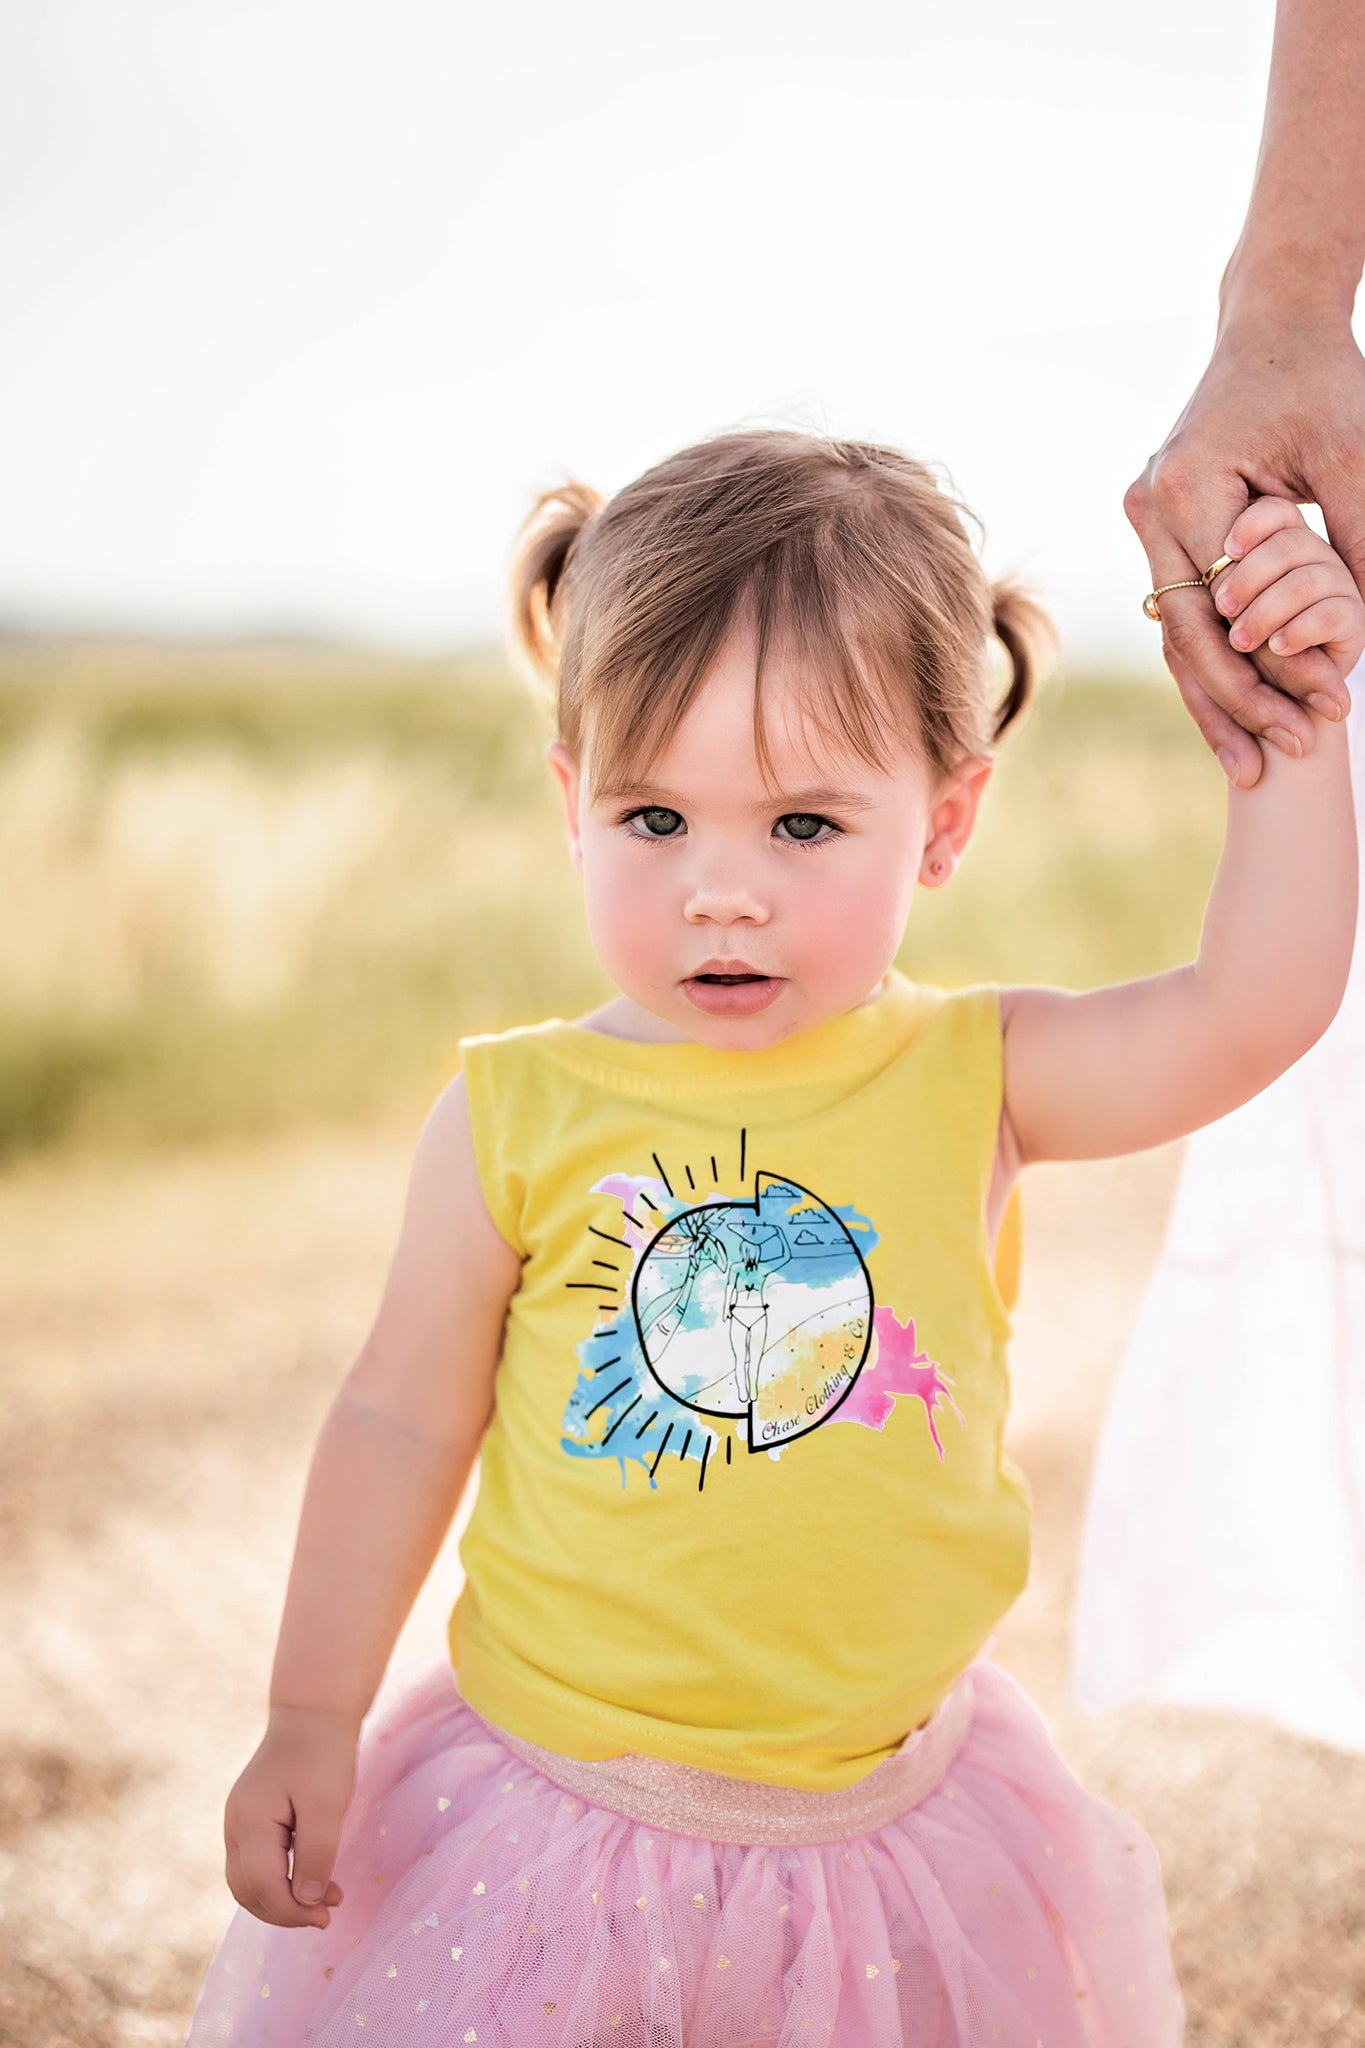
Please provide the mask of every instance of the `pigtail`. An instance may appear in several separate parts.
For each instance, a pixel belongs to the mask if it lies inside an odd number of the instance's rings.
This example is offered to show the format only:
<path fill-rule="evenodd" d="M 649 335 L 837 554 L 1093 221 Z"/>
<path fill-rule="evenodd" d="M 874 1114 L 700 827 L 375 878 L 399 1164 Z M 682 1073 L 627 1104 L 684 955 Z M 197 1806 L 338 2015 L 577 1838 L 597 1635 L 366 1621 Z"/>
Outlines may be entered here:
<path fill-rule="evenodd" d="M 541 493 L 517 536 L 508 586 L 509 629 L 514 648 L 527 658 L 537 678 L 552 691 L 555 687 L 564 620 L 556 616 L 556 600 L 562 589 L 565 572 L 582 534 L 606 501 L 589 486 L 571 479 L 561 486 Z"/>
<path fill-rule="evenodd" d="M 1047 612 L 1023 586 L 1006 579 L 991 586 L 994 632 L 1004 647 L 1009 660 L 1011 677 L 1007 691 L 995 713 L 993 737 L 998 740 L 1026 709 L 1057 653 L 1057 633 Z"/>

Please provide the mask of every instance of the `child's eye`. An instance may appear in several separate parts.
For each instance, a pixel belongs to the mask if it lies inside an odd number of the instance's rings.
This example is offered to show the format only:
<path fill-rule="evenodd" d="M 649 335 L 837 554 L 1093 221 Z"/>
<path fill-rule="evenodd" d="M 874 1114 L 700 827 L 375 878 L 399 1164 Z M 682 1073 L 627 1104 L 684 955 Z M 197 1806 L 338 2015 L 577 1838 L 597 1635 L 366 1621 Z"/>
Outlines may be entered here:
<path fill-rule="evenodd" d="M 815 814 L 791 813 L 779 818 L 774 829 L 785 828 L 781 835 L 796 843 L 806 845 L 825 843 L 827 839 L 836 835 L 842 830 L 827 819 Z"/>
<path fill-rule="evenodd" d="M 685 832 L 685 822 L 679 813 L 667 807 L 651 806 L 629 813 L 623 822 L 634 836 L 642 838 L 665 839 L 680 836 Z M 633 829 L 638 825 L 644 829 L 638 830 Z"/>

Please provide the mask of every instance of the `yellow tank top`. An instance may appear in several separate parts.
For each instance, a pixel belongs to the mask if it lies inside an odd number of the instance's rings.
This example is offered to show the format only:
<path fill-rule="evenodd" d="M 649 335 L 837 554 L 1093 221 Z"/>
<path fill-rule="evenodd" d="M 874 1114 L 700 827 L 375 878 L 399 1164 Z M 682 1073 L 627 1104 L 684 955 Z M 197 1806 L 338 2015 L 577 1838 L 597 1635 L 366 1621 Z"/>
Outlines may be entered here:
<path fill-rule="evenodd" d="M 1028 1489 L 1003 1453 L 1009 1318 L 989 1246 L 985 1209 L 1002 1099 L 999 995 L 988 987 L 947 994 L 892 973 L 883 992 L 857 1009 L 758 1053 L 623 1041 L 558 1021 L 461 1042 L 478 1171 L 491 1218 L 525 1263 L 508 1315 L 476 1503 L 460 1550 L 467 1580 L 450 1620 L 450 1650 L 462 1693 L 486 1719 L 532 1742 L 584 1759 L 635 1751 L 765 1782 L 832 1790 L 863 1777 L 926 1718 L 1026 1584 L 1029 1541 Z"/>

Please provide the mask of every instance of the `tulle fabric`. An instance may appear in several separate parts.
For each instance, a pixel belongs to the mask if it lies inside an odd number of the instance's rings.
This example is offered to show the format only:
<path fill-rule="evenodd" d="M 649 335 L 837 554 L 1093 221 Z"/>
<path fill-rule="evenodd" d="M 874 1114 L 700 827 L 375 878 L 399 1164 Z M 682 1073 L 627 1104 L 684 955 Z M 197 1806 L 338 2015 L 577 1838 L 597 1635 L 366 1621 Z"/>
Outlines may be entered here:
<path fill-rule="evenodd" d="M 1141 1698 L 1262 1713 L 1308 1736 L 1365 1751 L 1365 945 L 1358 940 L 1350 982 L 1338 1016 L 1319 1043 L 1264 1094 L 1190 1140 L 1164 1248 L 1109 1401 L 1084 1524 L 1074 1640 L 1074 1689 L 1081 1706 L 1103 1709 Z M 1348 726 L 1358 816 L 1365 822 L 1365 702 L 1359 701 Z M 1350 678 L 1357 701 L 1365 698 L 1365 663 Z"/>
<path fill-rule="evenodd" d="M 1181 2039 L 1181 2008 L 1171 1969 L 1159 1868 L 1153 1847 L 1133 1820 L 1084 1792 L 1058 1755 L 1037 1712 L 1004 1672 L 982 1660 L 973 1668 L 974 1708 L 969 1734 L 945 1778 L 919 1805 L 874 1832 L 813 1846 L 749 1847 L 716 1843 L 634 1821 L 570 1795 L 512 1753 L 459 1697 L 447 1665 L 415 1672 L 369 1721 L 335 1873 L 346 1895 L 328 1930 L 271 1928 L 238 1911 L 214 1959 L 195 2012 L 186 2048 L 375 2048 L 540 2048 L 710 2048 L 826 2042 L 849 2048 L 1172 2048 Z"/>

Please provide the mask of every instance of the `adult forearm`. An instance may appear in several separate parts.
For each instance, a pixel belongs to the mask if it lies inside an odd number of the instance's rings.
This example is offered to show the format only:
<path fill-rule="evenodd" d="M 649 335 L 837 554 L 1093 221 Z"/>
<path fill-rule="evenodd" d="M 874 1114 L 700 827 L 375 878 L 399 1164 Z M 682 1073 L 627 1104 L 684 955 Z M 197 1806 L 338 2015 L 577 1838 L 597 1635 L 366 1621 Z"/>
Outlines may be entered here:
<path fill-rule="evenodd" d="M 1260 152 L 1245 224 L 1222 281 L 1220 333 L 1231 327 L 1287 327 L 1307 321 L 1341 327 L 1348 323 L 1365 256 L 1365 9 L 1360 0 L 1279 0 Z"/>
<path fill-rule="evenodd" d="M 394 1420 L 343 1397 L 334 1404 L 321 1431 L 308 1478 L 271 1684 L 270 1707 L 329 1711 L 360 1721 L 371 1703 L 398 1634 L 455 1513 L 478 1444 L 440 1445 L 410 1432 Z"/>
<path fill-rule="evenodd" d="M 1199 572 L 1222 552 L 1223 538 L 1246 505 L 1266 493 L 1320 506 L 1332 543 L 1365 593 L 1365 365 L 1352 337 L 1351 311 L 1365 256 L 1365 0 L 1279 0 L 1260 154 L 1245 225 L 1222 281 L 1217 341 L 1212 358 L 1174 427 L 1125 495 L 1125 507 L 1146 551 L 1154 589 Z M 1163 651 L 1185 703 L 1234 784 L 1249 788 L 1262 772 L 1262 741 L 1289 755 L 1312 751 L 1317 729 L 1304 706 L 1326 717 L 1349 708 L 1345 687 L 1316 654 L 1276 656 L 1264 645 L 1248 658 L 1233 651 L 1201 593 L 1177 591 L 1162 612 Z"/>

